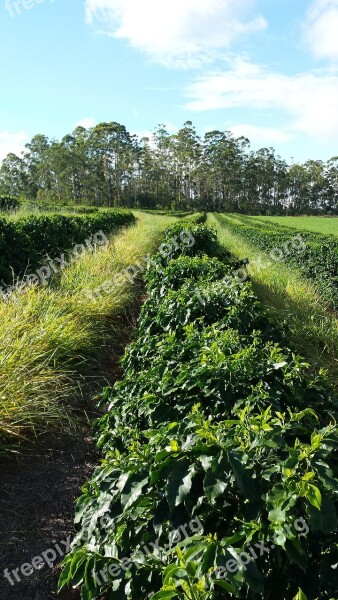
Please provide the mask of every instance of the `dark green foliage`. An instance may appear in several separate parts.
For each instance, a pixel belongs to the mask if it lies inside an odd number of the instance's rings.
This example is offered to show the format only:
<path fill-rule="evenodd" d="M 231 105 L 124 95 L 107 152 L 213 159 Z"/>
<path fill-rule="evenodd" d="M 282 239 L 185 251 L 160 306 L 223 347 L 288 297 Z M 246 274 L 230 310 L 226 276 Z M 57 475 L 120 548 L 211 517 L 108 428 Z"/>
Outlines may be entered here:
<path fill-rule="evenodd" d="M 57 213 L 62 212 L 78 214 L 91 214 L 99 212 L 99 208 L 95 206 L 75 205 L 67 204 L 66 202 L 57 204 L 49 202 L 43 202 L 36 200 L 33 201 L 25 199 L 21 204 L 22 208 L 24 208 L 27 212 L 50 213 Z"/>
<path fill-rule="evenodd" d="M 303 164 L 288 164 L 271 147 L 253 150 L 248 139 L 242 136 L 236 138 L 230 131 L 208 130 L 201 139 L 191 121 L 187 121 L 176 133 L 170 133 L 163 124 L 158 125 L 149 139 L 130 134 L 122 124 L 114 122 L 101 123 L 91 128 L 78 127 L 59 141 L 37 134 L 26 147 L 24 159 L 10 152 L 0 166 L 0 192 L 20 195 L 53 203 L 61 203 L 63 199 L 89 205 L 136 208 L 163 213 L 171 210 L 178 216 L 198 210 L 210 212 L 231 212 L 262 215 L 300 214 L 338 215 L 338 160 L 336 156 L 326 162 L 311 159 Z"/>
<path fill-rule="evenodd" d="M 16 197 L 7 195 L 0 195 L 0 212 L 9 212 L 17 209 L 20 207 L 20 203 L 18 199 Z"/>
<path fill-rule="evenodd" d="M 193 256 L 178 256 L 165 263 L 159 254 L 147 275 L 148 299 L 142 308 L 136 340 L 128 347 L 123 361 L 124 379 L 105 391 L 101 401 L 110 403 L 108 411 L 96 424 L 98 444 L 105 456 L 78 502 L 76 521 L 81 527 L 71 553 L 65 561 L 59 587 L 70 583 L 81 587 L 82 599 L 149 599 L 212 600 L 227 598 L 293 600 L 301 589 L 299 598 L 325 600 L 332 598 L 337 588 L 337 490 L 337 430 L 333 415 L 337 414 L 337 402 L 323 373 L 313 376 L 308 366 L 286 346 L 278 344 L 279 332 L 266 321 L 264 310 L 254 296 L 249 281 L 243 285 L 229 275 L 233 266 L 201 253 L 197 242 Z M 217 240 L 213 232 L 193 225 L 190 230 L 209 253 L 218 252 Z M 165 234 L 166 241 L 181 232 L 176 225 Z M 235 563 L 235 570 L 229 570 L 229 560 Z"/>
<path fill-rule="evenodd" d="M 147 214 L 162 215 L 167 215 L 174 216 L 180 218 L 184 218 L 191 215 L 193 213 L 189 212 L 180 211 L 164 210 L 145 210 L 144 212 L 149 213 Z"/>
<path fill-rule="evenodd" d="M 99 211 L 98 207 L 80 206 L 75 206 L 71 207 L 66 207 L 67 212 L 72 212 L 76 214 L 91 214 L 98 213 Z"/>
<path fill-rule="evenodd" d="M 267 222 L 263 224 L 249 220 L 244 217 L 240 218 L 241 224 L 235 223 L 223 216 L 219 216 L 216 218 L 228 228 L 266 252 L 272 252 L 276 249 L 282 251 L 286 262 L 298 268 L 307 278 L 316 283 L 321 294 L 328 302 L 336 308 L 338 307 L 338 237 L 298 230 Z M 294 247 L 289 243 L 292 238 L 296 240 Z M 287 242 L 287 250 L 283 247 Z"/>
<path fill-rule="evenodd" d="M 80 216 L 49 215 L 29 216 L 10 222 L 0 219 L 0 282 L 9 283 L 12 279 L 12 272 L 18 277 L 23 275 L 27 269 L 31 272 L 43 264 L 43 257 L 48 253 L 53 259 L 78 244 L 82 244 L 91 236 L 101 231 L 107 235 L 121 227 L 134 223 L 135 219 L 131 212 L 115 210 L 111 210 Z"/>

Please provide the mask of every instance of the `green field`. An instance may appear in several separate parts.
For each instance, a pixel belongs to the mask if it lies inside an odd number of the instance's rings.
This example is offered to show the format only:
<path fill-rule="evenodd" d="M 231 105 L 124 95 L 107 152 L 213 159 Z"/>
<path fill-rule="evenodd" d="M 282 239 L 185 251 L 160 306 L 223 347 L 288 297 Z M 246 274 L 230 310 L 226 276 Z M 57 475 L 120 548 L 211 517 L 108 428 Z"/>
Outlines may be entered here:
<path fill-rule="evenodd" d="M 255 221 L 259 221 L 260 223 L 271 222 L 280 225 L 318 233 L 329 235 L 338 235 L 338 218 L 322 217 L 313 217 L 309 216 L 299 217 L 269 217 L 255 216 L 250 218 Z"/>
<path fill-rule="evenodd" d="M 24 464 L 27 448 L 33 453 L 37 438 L 75 433 L 94 410 L 102 412 L 93 429 L 101 462 L 95 454 L 97 467 L 83 487 L 76 509 L 77 535 L 60 571 L 59 589 L 66 599 L 69 586 L 78 590 L 84 600 L 168 600 L 225 600 L 230 597 L 246 600 L 334 600 L 336 589 L 334 566 L 337 562 L 337 450 L 338 328 L 335 289 L 338 239 L 298 228 L 278 227 L 273 221 L 238 215 L 201 214 L 176 216 L 143 212 L 101 212 L 83 216 L 30 216 L 2 222 L 3 238 L 13 231 L 28 256 L 36 254 L 37 266 L 47 250 L 56 259 L 58 250 L 70 253 L 72 236 L 83 243 L 90 228 L 107 227 L 107 245 L 89 247 L 49 278 L 13 290 L 0 300 L 0 453 L 6 459 L 17 453 Z M 17 274 L 22 267 L 13 246 L 4 259 L 4 268 L 17 264 Z M 289 243 L 301 232 L 304 249 Z M 286 252 L 277 260 L 270 257 L 277 246 Z M 256 551 L 263 543 L 269 550 L 263 558 Z"/>

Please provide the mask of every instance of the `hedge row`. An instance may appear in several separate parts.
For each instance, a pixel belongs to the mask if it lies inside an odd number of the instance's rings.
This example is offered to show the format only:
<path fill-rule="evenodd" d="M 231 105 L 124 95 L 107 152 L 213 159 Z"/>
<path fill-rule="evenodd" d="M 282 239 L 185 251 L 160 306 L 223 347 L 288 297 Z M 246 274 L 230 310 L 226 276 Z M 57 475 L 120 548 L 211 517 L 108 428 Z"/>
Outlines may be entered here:
<path fill-rule="evenodd" d="M 333 417 L 338 405 L 323 374 L 312 376 L 308 366 L 288 348 L 279 329 L 270 324 L 248 281 L 241 285 L 229 276 L 234 266 L 218 259 L 222 256 L 215 233 L 202 225 L 177 224 L 166 233 L 164 242 L 171 252 L 158 255 L 147 276 L 148 298 L 142 309 L 136 338 L 123 358 L 124 379 L 104 392 L 102 401 L 109 402 L 109 410 L 96 424 L 98 444 L 105 457 L 78 500 L 76 521 L 80 527 L 60 580 L 60 588 L 68 584 L 80 587 L 82 600 L 106 599 L 171 599 L 210 600 L 234 597 L 248 599 L 299 600 L 333 598 L 337 588 L 338 539 L 337 534 L 337 429 Z"/>
<path fill-rule="evenodd" d="M 189 216 L 194 214 L 193 212 L 181 211 L 161 210 L 152 210 L 148 209 L 143 211 L 149 214 L 167 216 L 165 215 L 181 218 Z"/>
<path fill-rule="evenodd" d="M 52 259 L 69 250 L 77 244 L 82 244 L 94 234 L 102 231 L 107 235 L 121 227 L 134 223 L 135 219 L 130 211 L 110 210 L 83 216 L 63 215 L 33 215 L 10 222 L 0 218 L 0 282 L 7 283 L 12 282 L 13 274 L 17 277 L 21 277 L 27 270 L 31 272 L 43 264 L 43 257 L 49 253 Z"/>
<path fill-rule="evenodd" d="M 25 209 L 27 212 L 56 213 L 64 212 L 68 213 L 81 214 L 91 214 L 99 212 L 99 208 L 94 206 L 76 205 L 59 204 L 45 203 L 40 203 L 37 201 L 32 201 L 26 200 L 21 203 L 21 208 Z"/>
<path fill-rule="evenodd" d="M 265 251 L 283 250 L 284 243 L 294 237 L 300 237 L 305 247 L 303 251 L 299 253 L 299 244 L 293 248 L 289 245 L 286 259 L 287 263 L 296 266 L 307 278 L 316 283 L 323 298 L 336 308 L 338 308 L 338 240 L 336 236 L 318 234 L 270 223 L 258 223 L 246 218 L 241 218 L 242 223 L 234 222 L 226 217 L 220 215 L 216 218 L 229 229 Z"/>

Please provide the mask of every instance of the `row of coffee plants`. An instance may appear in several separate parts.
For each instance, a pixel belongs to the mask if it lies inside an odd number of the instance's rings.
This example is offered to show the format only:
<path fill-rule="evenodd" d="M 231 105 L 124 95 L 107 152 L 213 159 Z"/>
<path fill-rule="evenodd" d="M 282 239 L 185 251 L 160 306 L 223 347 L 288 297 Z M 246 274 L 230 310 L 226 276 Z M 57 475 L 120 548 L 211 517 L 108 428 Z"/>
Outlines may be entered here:
<path fill-rule="evenodd" d="M 336 236 L 328 236 L 271 223 L 267 221 L 263 223 L 246 217 L 239 217 L 236 221 L 219 214 L 216 219 L 234 233 L 242 237 L 262 250 L 267 252 L 276 251 L 280 253 L 280 259 L 298 268 L 305 276 L 316 284 L 323 298 L 336 308 L 338 307 L 338 240 Z M 288 245 L 287 253 L 283 253 L 284 244 L 289 240 L 296 237 L 301 238 L 304 248 L 300 254 L 298 245 Z"/>
<path fill-rule="evenodd" d="M 337 481 L 337 402 L 323 373 L 312 374 L 308 365 L 287 346 L 284 332 L 273 324 L 254 295 L 250 281 L 241 284 L 231 274 L 234 267 L 219 248 L 216 234 L 204 225 L 190 225 L 180 222 L 165 233 L 165 256 L 160 251 L 146 277 L 148 297 L 142 309 L 136 339 L 128 348 L 122 362 L 125 377 L 103 393 L 103 402 L 109 402 L 108 412 L 96 423 L 98 445 L 105 457 L 78 499 L 76 521 L 80 528 L 63 568 L 59 588 L 69 585 L 81 588 L 81 599 L 151 599 L 210 600 L 234 597 L 248 599 L 297 600 L 334 598 L 338 586 Z M 194 242 L 181 247 L 177 242 L 187 229 Z"/>
<path fill-rule="evenodd" d="M 135 218 L 131 212 L 120 210 L 109 210 L 87 215 L 32 215 L 12 221 L 0 220 L 0 282 L 9 283 L 13 278 L 13 272 L 18 278 L 29 268 L 33 270 L 39 266 L 43 257 L 48 254 L 53 258 L 79 244 L 84 243 L 86 239 L 98 232 L 102 231 L 107 235 L 117 230 L 123 226 L 129 225 L 135 222 Z"/>
<path fill-rule="evenodd" d="M 148 213 L 146 214 L 164 215 L 168 215 L 180 218 L 181 218 L 189 216 L 195 217 L 194 213 L 190 212 L 179 211 L 165 210 L 160 210 L 152 209 L 154 210 L 147 209 L 147 210 L 142 211 Z"/>

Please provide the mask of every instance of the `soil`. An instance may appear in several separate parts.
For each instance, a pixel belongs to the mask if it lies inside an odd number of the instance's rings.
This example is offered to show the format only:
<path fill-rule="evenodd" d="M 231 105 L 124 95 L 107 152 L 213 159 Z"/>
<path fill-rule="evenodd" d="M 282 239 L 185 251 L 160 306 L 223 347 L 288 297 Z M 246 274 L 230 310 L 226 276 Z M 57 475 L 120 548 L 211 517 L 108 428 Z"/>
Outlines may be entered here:
<path fill-rule="evenodd" d="M 74 502 L 80 491 L 80 487 L 90 476 L 98 460 L 94 444 L 90 436 L 90 427 L 82 432 L 82 436 L 63 436 L 59 439 L 45 440 L 29 454 L 16 459 L 6 460 L 6 464 L 0 464 L 2 482 L 0 501 L 0 600 L 46 600 L 58 598 L 66 600 L 79 598 L 78 592 L 69 591 L 59 596 L 55 593 L 59 572 L 59 563 L 62 559 L 55 547 L 59 545 L 62 552 L 65 548 L 65 542 L 74 535 Z M 4 577 L 4 569 L 11 571 L 31 562 L 34 557 L 39 557 L 48 550 L 53 550 L 57 557 L 53 562 L 53 553 L 49 554 L 53 567 L 44 566 L 41 570 L 35 570 L 29 577 L 18 571 L 19 582 L 11 575 L 16 585 L 11 585 Z"/>
<path fill-rule="evenodd" d="M 82 486 L 91 475 L 95 467 L 100 461 L 92 436 L 92 429 L 90 423 L 83 423 L 76 434 L 65 433 L 40 439 L 18 456 L 13 456 L 0 459 L 1 488 L 0 499 L 0 600 L 78 600 L 80 596 L 78 590 L 65 590 L 57 595 L 57 583 L 60 572 L 60 567 L 67 541 L 72 539 L 75 533 L 74 520 L 76 498 L 80 495 Z M 135 326 L 139 308 L 145 297 L 141 295 L 128 314 L 124 314 L 119 324 L 119 339 L 110 350 L 110 355 L 101 356 L 100 360 L 87 371 L 88 378 L 100 383 L 97 388 L 101 390 L 104 384 L 112 384 L 121 377 L 119 360 Z M 45 565 L 40 569 L 35 569 L 29 574 L 28 562 L 31 566 L 34 558 L 43 557 L 43 553 L 48 551 L 52 566 Z M 90 419 L 95 418 L 98 414 L 92 399 L 93 393 L 84 408 Z M 8 573 L 14 584 L 13 586 L 4 575 Z M 17 569 L 18 582 L 12 571 Z M 23 576 L 21 569 L 27 573 Z"/>

